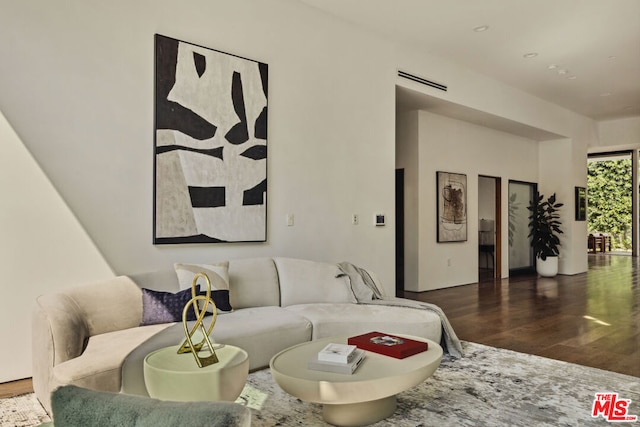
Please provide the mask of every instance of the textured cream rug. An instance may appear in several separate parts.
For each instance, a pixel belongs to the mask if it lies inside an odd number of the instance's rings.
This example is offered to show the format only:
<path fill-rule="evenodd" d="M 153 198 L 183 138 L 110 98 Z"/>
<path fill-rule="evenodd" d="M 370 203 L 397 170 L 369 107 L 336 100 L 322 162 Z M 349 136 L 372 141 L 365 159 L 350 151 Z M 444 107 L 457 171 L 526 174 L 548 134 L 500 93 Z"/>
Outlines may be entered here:
<path fill-rule="evenodd" d="M 31 393 L 11 398 L 0 399 L 0 426 L 5 427 L 26 427 L 37 426 L 46 422 L 51 421 L 49 417 L 46 413 L 33 393 Z"/>
<path fill-rule="evenodd" d="M 418 386 L 398 395 L 398 410 L 389 418 L 375 424 L 376 427 L 409 426 L 413 427 L 442 426 L 598 426 L 612 425 L 601 414 L 594 418 L 591 413 L 596 393 L 618 393 L 618 399 L 630 399 L 626 414 L 640 416 L 640 378 L 525 354 L 464 342 L 465 358 L 453 359 L 445 355 L 441 365 L 431 378 Z M 268 370 L 251 373 L 238 402 L 251 408 L 253 413 L 252 426 L 260 427 L 283 426 L 323 426 L 321 406 L 301 401 L 285 393 L 274 383 Z M 35 426 L 49 419 L 32 394 L 15 398 L 0 400 L 0 426 Z M 640 425 L 639 421 L 632 423 L 617 423 L 613 425 Z"/>

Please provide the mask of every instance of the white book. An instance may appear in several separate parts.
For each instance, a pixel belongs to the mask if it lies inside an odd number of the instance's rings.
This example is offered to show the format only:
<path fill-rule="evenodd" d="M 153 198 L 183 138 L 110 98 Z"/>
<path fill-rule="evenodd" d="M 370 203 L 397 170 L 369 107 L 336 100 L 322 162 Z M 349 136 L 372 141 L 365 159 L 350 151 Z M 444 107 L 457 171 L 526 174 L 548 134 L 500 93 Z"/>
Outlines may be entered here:
<path fill-rule="evenodd" d="M 350 363 L 327 362 L 318 360 L 317 356 L 308 361 L 308 369 L 312 370 L 345 374 L 353 374 L 361 364 L 365 358 L 365 350 L 357 349 L 354 353 L 352 360 Z"/>
<path fill-rule="evenodd" d="M 318 360 L 322 361 L 342 363 L 349 363 L 352 359 L 354 355 L 357 348 L 355 345 L 341 344 L 334 343 L 330 343 L 323 348 L 318 354 Z"/>

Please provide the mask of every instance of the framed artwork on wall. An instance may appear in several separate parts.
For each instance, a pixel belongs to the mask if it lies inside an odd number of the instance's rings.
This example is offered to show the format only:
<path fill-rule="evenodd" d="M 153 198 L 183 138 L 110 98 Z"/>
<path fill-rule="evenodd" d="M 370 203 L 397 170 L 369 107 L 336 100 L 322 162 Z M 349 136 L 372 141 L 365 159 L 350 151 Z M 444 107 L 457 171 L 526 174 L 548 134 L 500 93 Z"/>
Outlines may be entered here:
<path fill-rule="evenodd" d="M 268 65 L 263 63 L 156 34 L 155 41 L 154 179 L 154 205 L 153 244 L 241 242 L 266 242 L 267 164 L 267 109 Z"/>
<path fill-rule="evenodd" d="M 575 187 L 575 217 L 576 221 L 586 221 L 587 205 L 587 192 L 585 187 Z"/>
<path fill-rule="evenodd" d="M 467 240 L 467 178 L 465 174 L 452 173 L 436 171 L 437 191 L 437 242 L 461 242 Z"/>

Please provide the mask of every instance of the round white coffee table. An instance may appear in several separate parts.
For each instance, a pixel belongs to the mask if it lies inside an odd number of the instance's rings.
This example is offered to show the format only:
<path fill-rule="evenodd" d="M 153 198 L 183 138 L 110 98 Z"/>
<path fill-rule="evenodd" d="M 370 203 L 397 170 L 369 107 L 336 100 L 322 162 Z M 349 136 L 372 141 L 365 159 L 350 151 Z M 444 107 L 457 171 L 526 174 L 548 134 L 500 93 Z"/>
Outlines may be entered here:
<path fill-rule="evenodd" d="M 144 360 L 144 378 L 147 391 L 151 397 L 163 400 L 184 401 L 235 401 L 242 391 L 248 374 L 249 362 L 248 354 L 242 349 L 228 344 L 214 350 L 220 362 L 202 368 L 198 367 L 194 357 L 191 353 L 177 354 L 178 346 L 166 347 L 155 351 L 146 356 Z"/>
<path fill-rule="evenodd" d="M 341 426 L 354 426 L 370 424 L 382 420 L 395 412 L 397 394 L 419 384 L 432 375 L 439 365 L 444 351 L 437 343 L 423 338 L 406 335 L 394 334 L 408 338 L 427 342 L 429 350 L 403 359 L 398 359 L 367 351 L 365 359 L 353 375 L 348 375 L 311 370 L 307 368 L 308 361 L 313 357 L 328 343 L 346 343 L 349 337 L 334 337 L 307 342 L 284 350 L 273 357 L 270 362 L 271 373 L 276 383 L 285 391 L 293 396 L 305 401 L 323 404 L 323 418 L 329 423 Z"/>

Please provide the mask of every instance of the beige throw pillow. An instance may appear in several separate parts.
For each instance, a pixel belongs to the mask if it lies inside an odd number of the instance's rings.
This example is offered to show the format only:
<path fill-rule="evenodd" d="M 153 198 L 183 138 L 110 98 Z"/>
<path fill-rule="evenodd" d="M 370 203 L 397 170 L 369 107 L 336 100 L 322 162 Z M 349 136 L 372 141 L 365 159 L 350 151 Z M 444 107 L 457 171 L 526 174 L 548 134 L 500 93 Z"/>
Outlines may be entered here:
<path fill-rule="evenodd" d="M 214 264 L 189 264 L 175 263 L 174 267 L 178 278 L 180 289 L 190 289 L 194 278 L 199 273 L 203 273 L 207 275 L 211 283 L 211 297 L 216 305 L 219 314 L 230 312 L 233 310 L 229 302 L 229 286 L 228 261 Z M 200 295 L 205 295 L 207 288 L 206 280 L 200 277 L 197 282 L 200 286 Z"/>

